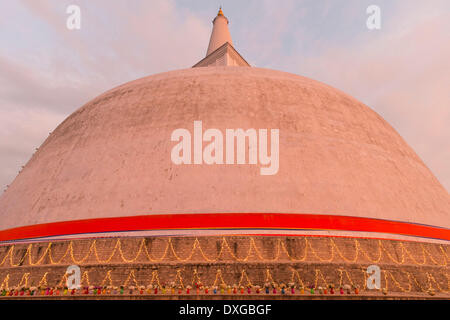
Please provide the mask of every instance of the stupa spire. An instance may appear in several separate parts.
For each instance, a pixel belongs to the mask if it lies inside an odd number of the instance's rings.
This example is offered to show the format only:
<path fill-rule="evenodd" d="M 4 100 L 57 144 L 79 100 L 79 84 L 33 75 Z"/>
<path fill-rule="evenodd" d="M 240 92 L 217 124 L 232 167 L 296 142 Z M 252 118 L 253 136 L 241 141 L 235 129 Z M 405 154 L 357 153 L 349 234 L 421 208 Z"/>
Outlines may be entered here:
<path fill-rule="evenodd" d="M 232 41 L 230 33 L 228 28 L 229 20 L 224 16 L 221 6 L 217 15 L 213 21 L 213 29 L 211 35 L 209 44 L 206 56 L 207 56 L 214 51 L 227 42 L 232 45 Z"/>
<path fill-rule="evenodd" d="M 251 67 L 239 53 L 238 53 L 234 47 L 228 27 L 229 22 L 223 13 L 221 6 L 213 22 L 213 27 L 206 56 L 206 57 L 192 67 L 224 66 L 242 66 Z"/>

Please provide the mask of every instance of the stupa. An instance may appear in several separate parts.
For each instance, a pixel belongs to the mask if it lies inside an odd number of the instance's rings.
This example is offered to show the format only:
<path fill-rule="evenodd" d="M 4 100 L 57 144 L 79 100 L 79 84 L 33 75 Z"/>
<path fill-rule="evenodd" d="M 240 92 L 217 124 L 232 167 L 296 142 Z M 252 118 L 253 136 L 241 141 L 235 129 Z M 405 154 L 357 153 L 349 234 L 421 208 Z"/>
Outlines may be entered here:
<path fill-rule="evenodd" d="M 79 299 L 101 294 L 105 298 L 152 298 L 156 299 L 237 297 L 241 289 L 250 298 L 374 298 L 449 297 L 450 196 L 424 163 L 393 128 L 377 113 L 347 94 L 320 82 L 289 73 L 253 67 L 235 50 L 228 27 L 229 22 L 221 9 L 215 18 L 206 57 L 190 68 L 153 75 L 123 84 L 100 95 L 77 110 L 61 123 L 44 142 L 0 198 L 0 292 L 5 293 L 0 299 L 22 297 Z M 81 286 L 91 288 L 64 292 L 70 264 L 80 266 Z M 380 267 L 381 287 L 369 290 L 367 268 L 372 265 Z M 278 158 L 277 168 L 269 174 L 261 174 L 269 156 L 273 159 Z M 192 134 L 189 141 L 173 134 L 178 130 Z M 224 140 L 228 131 L 235 144 L 228 149 Z M 224 161 L 230 154 L 243 161 Z M 205 161 L 206 148 L 214 161 Z M 186 161 L 173 161 L 173 153 Z M 194 126 L 201 122 L 201 132 Z M 29 287 L 36 287 L 33 297 Z M 269 132 L 278 132 L 277 139 Z"/>

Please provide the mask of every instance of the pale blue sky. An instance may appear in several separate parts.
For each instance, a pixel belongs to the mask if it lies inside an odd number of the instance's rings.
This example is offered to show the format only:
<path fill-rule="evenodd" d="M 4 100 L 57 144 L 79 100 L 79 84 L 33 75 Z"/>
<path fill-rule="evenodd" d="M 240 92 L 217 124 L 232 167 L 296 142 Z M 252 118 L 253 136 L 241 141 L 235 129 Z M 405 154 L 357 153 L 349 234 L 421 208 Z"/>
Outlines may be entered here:
<path fill-rule="evenodd" d="M 124 82 L 155 73 L 190 67 L 205 56 L 213 20 L 220 4 L 230 21 L 230 29 L 236 49 L 254 66 L 281 70 L 313 78 L 341 89 L 365 103 L 385 118 L 407 141 L 431 169 L 446 188 L 450 190 L 450 0 L 417 1 L 413 0 L 264 0 L 257 1 L 181 0 L 29 0 L 25 1 L 3 0 L 0 4 L 0 187 L 9 184 L 34 151 L 61 121 L 86 102 L 105 91 Z M 81 30 L 69 31 L 66 27 L 66 8 L 70 3 L 81 6 L 82 22 Z M 366 8 L 373 3 L 381 8 L 382 30 L 371 31 L 366 28 Z"/>

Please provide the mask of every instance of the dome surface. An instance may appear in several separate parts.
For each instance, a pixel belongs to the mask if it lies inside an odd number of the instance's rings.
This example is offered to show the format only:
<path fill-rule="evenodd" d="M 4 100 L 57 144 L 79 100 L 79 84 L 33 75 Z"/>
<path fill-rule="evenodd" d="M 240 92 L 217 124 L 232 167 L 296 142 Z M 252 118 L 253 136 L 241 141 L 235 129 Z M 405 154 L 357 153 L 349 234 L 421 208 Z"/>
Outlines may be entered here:
<path fill-rule="evenodd" d="M 426 166 L 393 128 L 375 112 L 350 96 L 325 84 L 296 75 L 267 69 L 235 67 L 209 67 L 173 71 L 138 79 L 108 91 L 86 104 L 61 123 L 42 145 L 0 199 L 0 230 L 40 224 L 88 219 L 174 214 L 219 214 L 266 213 L 301 214 L 377 219 L 428 225 L 446 229 L 450 228 L 450 196 Z M 229 128 L 279 129 L 279 171 L 273 175 L 260 175 L 260 164 L 202 165 L 173 164 L 170 153 L 176 142 L 170 141 L 173 130 L 184 128 L 192 132 L 194 121 L 202 121 L 203 129 L 215 128 L 224 132 Z"/>

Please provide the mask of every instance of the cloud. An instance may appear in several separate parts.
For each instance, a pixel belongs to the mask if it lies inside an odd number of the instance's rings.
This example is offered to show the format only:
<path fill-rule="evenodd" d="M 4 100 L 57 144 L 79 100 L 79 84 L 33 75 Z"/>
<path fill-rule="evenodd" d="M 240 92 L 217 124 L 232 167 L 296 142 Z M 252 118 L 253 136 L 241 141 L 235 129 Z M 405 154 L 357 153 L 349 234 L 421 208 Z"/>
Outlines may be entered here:
<path fill-rule="evenodd" d="M 450 44 L 446 30 L 450 30 L 450 11 L 440 9 L 423 3 L 413 8 L 399 6 L 379 31 L 362 33 L 353 42 L 335 43 L 312 56 L 292 57 L 284 62 L 299 73 L 332 85 L 352 95 L 365 103 L 384 117 L 401 135 L 418 154 L 445 187 L 450 191 L 450 93 Z"/>
<path fill-rule="evenodd" d="M 10 184 L 20 169 L 28 160 L 34 151 L 63 119 L 92 98 L 120 84 L 148 75 L 173 69 L 188 68 L 204 57 L 205 46 L 210 33 L 210 21 L 200 20 L 187 9 L 177 8 L 173 1 L 159 0 L 133 2 L 125 1 L 72 1 L 26 0 L 19 2 L 3 3 L 1 10 L 17 18 L 3 20 L 0 35 L 11 38 L 7 48 L 0 56 L 0 187 Z M 77 4 L 81 6 L 82 24 L 80 31 L 71 31 L 66 28 L 66 7 L 70 4 Z"/>

